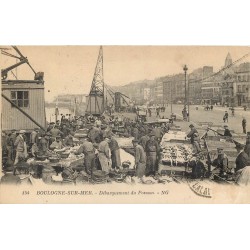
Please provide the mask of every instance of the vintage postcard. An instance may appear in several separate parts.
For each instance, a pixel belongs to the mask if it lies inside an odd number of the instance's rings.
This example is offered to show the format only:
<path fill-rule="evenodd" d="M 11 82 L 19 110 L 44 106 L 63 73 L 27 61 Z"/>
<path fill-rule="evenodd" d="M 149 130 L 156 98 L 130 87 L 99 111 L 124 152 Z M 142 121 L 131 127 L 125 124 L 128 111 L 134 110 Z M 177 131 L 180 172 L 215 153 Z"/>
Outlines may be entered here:
<path fill-rule="evenodd" d="M 10 46 L 2 45 L 0 66 L 1 70 L 1 140 L 0 203 L 212 203 L 250 203 L 250 47 L 246 46 Z"/>

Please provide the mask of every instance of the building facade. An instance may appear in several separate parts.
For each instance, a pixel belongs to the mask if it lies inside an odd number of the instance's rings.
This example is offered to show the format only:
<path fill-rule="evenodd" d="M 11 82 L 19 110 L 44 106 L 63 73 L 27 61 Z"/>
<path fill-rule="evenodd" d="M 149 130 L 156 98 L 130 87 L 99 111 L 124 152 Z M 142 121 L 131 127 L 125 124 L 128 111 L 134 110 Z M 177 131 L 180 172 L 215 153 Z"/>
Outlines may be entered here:
<path fill-rule="evenodd" d="M 44 128 L 46 127 L 45 107 L 44 88 L 44 84 L 38 82 L 34 80 L 21 81 L 9 80 L 2 80 L 2 94 L 7 98 L 2 98 L 2 116 L 1 118 L 2 130 L 7 131 L 14 129 L 19 130 L 25 130 L 28 132 L 32 130 L 39 125 Z M 29 116 L 38 123 L 36 124 L 28 117 Z M 20 111 L 21 108 L 28 116 Z M 17 107 L 10 103 L 13 102 Z"/>
<path fill-rule="evenodd" d="M 237 68 L 235 72 L 236 84 L 235 84 L 236 89 L 235 102 L 237 106 L 249 106 L 250 102 L 250 63 L 248 62 L 249 63 L 244 63 L 240 64 Z"/>

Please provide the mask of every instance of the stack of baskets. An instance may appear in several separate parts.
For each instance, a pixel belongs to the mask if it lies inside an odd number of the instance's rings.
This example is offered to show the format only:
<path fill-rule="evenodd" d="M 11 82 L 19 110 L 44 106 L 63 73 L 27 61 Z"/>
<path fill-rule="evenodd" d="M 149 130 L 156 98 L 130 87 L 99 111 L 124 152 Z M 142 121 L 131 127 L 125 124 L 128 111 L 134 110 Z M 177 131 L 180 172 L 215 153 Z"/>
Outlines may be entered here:
<path fill-rule="evenodd" d="M 95 183 L 104 183 L 108 182 L 109 178 L 109 173 L 101 170 L 95 170 L 97 171 L 93 171 L 92 176 L 92 181 Z"/>

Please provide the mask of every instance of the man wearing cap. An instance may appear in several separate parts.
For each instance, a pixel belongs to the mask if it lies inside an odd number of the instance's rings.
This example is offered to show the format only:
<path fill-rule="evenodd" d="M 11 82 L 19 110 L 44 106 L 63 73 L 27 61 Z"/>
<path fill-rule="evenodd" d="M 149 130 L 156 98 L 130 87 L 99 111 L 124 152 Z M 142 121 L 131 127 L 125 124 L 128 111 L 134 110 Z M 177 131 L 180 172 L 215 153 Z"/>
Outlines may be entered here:
<path fill-rule="evenodd" d="M 139 144 L 143 146 L 142 147 L 144 148 L 145 151 L 147 141 L 151 138 L 147 135 L 149 134 L 146 134 L 142 136 L 139 140 Z"/>
<path fill-rule="evenodd" d="M 30 137 L 30 142 L 31 148 L 33 144 L 36 143 L 37 143 L 38 137 L 38 133 L 39 129 L 37 128 L 33 128 L 35 129 L 31 132 Z"/>
<path fill-rule="evenodd" d="M 205 167 L 203 162 L 201 160 L 201 154 L 196 153 L 196 154 L 192 155 L 195 157 L 190 161 L 188 162 L 188 166 L 192 168 L 191 178 L 192 177 L 194 179 L 200 178 L 204 176 L 205 171 Z"/>
<path fill-rule="evenodd" d="M 63 139 L 67 137 L 69 135 L 70 131 L 70 129 L 65 125 L 67 124 L 63 124 L 62 127 L 61 132 L 63 133 L 61 134 Z"/>
<path fill-rule="evenodd" d="M 54 150 L 55 149 L 62 149 L 63 147 L 62 143 L 61 138 L 60 136 L 57 136 L 55 141 L 50 145 L 50 149 Z"/>
<path fill-rule="evenodd" d="M 91 142 L 94 143 L 96 142 L 96 139 L 98 139 L 100 132 L 101 131 L 97 128 L 98 127 L 92 126 L 88 133 L 88 135 L 87 135 Z"/>
<path fill-rule="evenodd" d="M 6 139 L 6 145 L 7 153 L 8 161 L 14 161 L 15 159 L 15 150 L 14 152 L 15 148 L 14 145 L 16 138 L 16 130 L 12 129 L 14 130 L 11 130 L 11 133 L 9 133 Z"/>
<path fill-rule="evenodd" d="M 150 139 L 146 142 L 145 149 L 146 154 L 147 158 L 146 169 L 146 174 L 148 175 L 152 174 L 154 175 L 158 169 L 159 150 L 159 145 L 157 141 L 155 139 L 155 134 L 151 132 L 149 136 L 150 136 Z"/>
<path fill-rule="evenodd" d="M 38 145 L 39 153 L 42 155 L 48 154 L 47 153 L 49 146 L 50 133 L 47 132 L 46 134 L 44 133 L 41 134 L 41 137 L 38 138 Z"/>
<path fill-rule="evenodd" d="M 97 118 L 94 123 L 96 127 L 100 127 L 102 124 L 102 120 L 101 122 L 100 117 L 97 117 Z"/>
<path fill-rule="evenodd" d="M 246 152 L 249 158 L 250 156 L 250 132 L 247 132 L 246 144 L 244 150 Z"/>
<path fill-rule="evenodd" d="M 111 159 L 112 163 L 111 167 L 114 171 L 115 169 L 119 170 L 121 166 L 120 152 L 120 148 L 116 139 L 112 136 L 109 143 L 109 147 L 111 152 Z"/>
<path fill-rule="evenodd" d="M 59 125 L 56 125 L 49 131 L 51 135 L 52 142 L 55 141 L 56 137 L 64 134 L 59 130 Z"/>
<path fill-rule="evenodd" d="M 224 125 L 224 136 L 231 137 L 232 137 L 232 135 L 228 127 L 228 125 Z"/>
<path fill-rule="evenodd" d="M 155 127 L 152 131 L 154 134 L 157 141 L 160 142 L 160 141 L 162 137 L 162 130 L 160 126 L 160 124 L 156 125 Z"/>
<path fill-rule="evenodd" d="M 102 142 L 101 141 L 98 147 L 98 155 L 100 164 L 103 171 L 108 172 L 110 171 L 111 167 L 111 158 L 109 144 L 110 140 L 107 136 Z"/>
<path fill-rule="evenodd" d="M 96 158 L 95 153 L 95 149 L 93 144 L 88 137 L 87 139 L 85 139 L 78 150 L 75 154 L 79 154 L 84 153 L 84 162 L 85 170 L 87 174 L 92 175 L 93 170 L 97 169 L 96 168 L 96 161 L 95 163 Z"/>
<path fill-rule="evenodd" d="M 228 112 L 226 110 L 225 113 L 223 117 L 224 124 L 226 122 L 228 122 Z"/>
<path fill-rule="evenodd" d="M 138 144 L 138 140 L 134 139 L 132 142 L 135 149 L 135 161 L 136 175 L 138 178 L 142 178 L 145 174 L 146 168 L 146 154 L 142 146 Z"/>
<path fill-rule="evenodd" d="M 37 143 L 33 143 L 31 147 L 31 153 L 33 157 L 36 157 L 39 151 L 39 149 L 37 145 Z"/>
<path fill-rule="evenodd" d="M 138 140 L 139 138 L 139 131 L 135 123 L 132 127 L 131 134 L 134 138 L 134 139 Z"/>
<path fill-rule="evenodd" d="M 27 149 L 25 149 L 26 145 L 24 138 L 26 130 L 25 132 L 25 130 L 21 130 L 20 129 L 19 134 L 16 138 L 14 145 L 16 149 L 16 155 L 14 165 L 16 165 L 18 163 L 20 156 L 23 157 L 25 157 L 25 152 L 27 152 Z"/>
<path fill-rule="evenodd" d="M 239 170 L 244 168 L 245 167 L 250 165 L 250 160 L 247 154 L 244 149 L 244 145 L 240 144 L 238 144 L 237 143 L 236 148 L 238 152 L 238 155 L 237 155 L 235 163 L 236 163 L 235 173 L 236 172 Z"/>
<path fill-rule="evenodd" d="M 199 135 L 197 130 L 192 123 L 191 125 L 190 123 L 189 128 L 190 126 L 190 131 L 187 135 L 188 138 L 190 138 L 190 141 L 193 146 L 195 153 L 199 153 L 201 150 L 200 144 L 200 140 Z"/>
<path fill-rule="evenodd" d="M 228 167 L 228 158 L 226 154 L 224 153 L 223 148 L 217 148 L 217 158 L 212 162 L 212 166 L 214 166 L 218 168 L 219 168 L 220 172 L 221 177 L 222 176 L 224 176 L 229 172 L 230 172 L 229 168 Z"/>
<path fill-rule="evenodd" d="M 12 129 L 14 130 L 11 130 L 11 132 L 8 136 L 6 140 L 7 148 L 7 154 L 8 160 L 14 161 L 15 159 L 15 155 L 16 153 L 14 144 L 16 139 L 16 130 Z"/>
<path fill-rule="evenodd" d="M 74 145 L 73 136 L 74 135 L 70 134 L 68 135 L 67 135 L 63 142 L 63 145 L 69 147 L 73 147 Z"/>

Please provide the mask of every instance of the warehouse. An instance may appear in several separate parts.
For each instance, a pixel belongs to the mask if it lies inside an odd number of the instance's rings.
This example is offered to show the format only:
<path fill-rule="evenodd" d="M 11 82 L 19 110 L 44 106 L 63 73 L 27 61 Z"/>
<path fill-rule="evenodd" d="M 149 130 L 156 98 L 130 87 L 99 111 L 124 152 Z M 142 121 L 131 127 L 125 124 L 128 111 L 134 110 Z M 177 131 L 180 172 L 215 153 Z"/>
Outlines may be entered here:
<path fill-rule="evenodd" d="M 3 131 L 9 131 L 13 129 L 18 130 L 26 130 L 27 132 L 32 130 L 39 125 L 44 128 L 46 125 L 45 111 L 44 90 L 44 86 L 43 82 L 36 80 L 23 80 L 25 81 L 17 80 L 2 80 L 2 108 L 3 106 L 2 113 L 1 122 Z"/>

